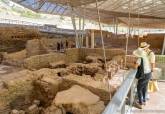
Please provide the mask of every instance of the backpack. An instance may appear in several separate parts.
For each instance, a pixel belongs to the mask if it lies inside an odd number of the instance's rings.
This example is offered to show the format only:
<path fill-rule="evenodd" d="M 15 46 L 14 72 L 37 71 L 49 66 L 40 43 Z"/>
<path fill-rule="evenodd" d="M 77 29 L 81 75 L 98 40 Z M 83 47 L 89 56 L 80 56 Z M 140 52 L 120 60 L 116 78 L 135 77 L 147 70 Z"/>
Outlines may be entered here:
<path fill-rule="evenodd" d="M 144 70 L 143 59 L 141 57 L 141 63 L 139 67 L 138 65 L 136 76 L 135 75 L 136 79 L 143 79 L 144 77 Z"/>

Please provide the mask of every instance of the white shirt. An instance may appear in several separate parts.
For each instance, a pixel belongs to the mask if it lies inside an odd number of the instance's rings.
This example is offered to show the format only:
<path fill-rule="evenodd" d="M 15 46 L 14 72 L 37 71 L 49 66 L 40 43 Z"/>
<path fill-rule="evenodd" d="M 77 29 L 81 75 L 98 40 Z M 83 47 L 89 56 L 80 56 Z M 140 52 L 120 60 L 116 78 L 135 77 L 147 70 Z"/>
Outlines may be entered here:
<path fill-rule="evenodd" d="M 155 63 L 155 56 L 154 52 L 151 52 L 151 54 L 150 52 L 148 56 L 150 63 Z"/>
<path fill-rule="evenodd" d="M 151 66 L 149 58 L 146 56 L 144 57 L 142 57 L 143 59 L 144 73 L 145 74 L 152 72 L 151 71 Z M 140 59 L 139 57 L 136 63 L 139 65 L 141 64 L 141 57 Z"/>

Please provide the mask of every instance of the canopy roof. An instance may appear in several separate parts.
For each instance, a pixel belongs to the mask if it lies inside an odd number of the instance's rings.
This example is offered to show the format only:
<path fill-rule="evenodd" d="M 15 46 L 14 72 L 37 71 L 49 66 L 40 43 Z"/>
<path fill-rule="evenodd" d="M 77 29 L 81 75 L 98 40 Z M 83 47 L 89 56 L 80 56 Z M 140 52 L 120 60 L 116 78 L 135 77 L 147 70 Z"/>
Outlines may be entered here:
<path fill-rule="evenodd" d="M 134 26 L 146 27 L 157 28 L 165 28 L 165 1 L 163 0 L 98 0 L 98 5 L 100 10 L 101 20 L 104 24 L 105 23 L 109 24 L 114 22 L 114 19 L 117 19 L 119 23 L 124 23 L 122 24 L 128 25 L 129 20 L 128 22 L 129 13 L 130 13 L 131 21 L 131 25 Z M 96 0 L 11 0 L 37 12 L 47 13 L 51 14 L 60 15 L 70 16 L 74 14 L 78 17 L 84 17 L 87 19 L 89 19 L 97 21 L 98 19 L 96 7 Z"/>

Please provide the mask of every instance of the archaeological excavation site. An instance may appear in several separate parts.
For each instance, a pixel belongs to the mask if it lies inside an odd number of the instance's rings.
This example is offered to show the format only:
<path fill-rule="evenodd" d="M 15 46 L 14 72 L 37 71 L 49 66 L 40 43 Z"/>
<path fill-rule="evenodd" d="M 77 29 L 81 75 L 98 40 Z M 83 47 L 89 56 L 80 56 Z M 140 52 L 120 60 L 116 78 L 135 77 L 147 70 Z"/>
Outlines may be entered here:
<path fill-rule="evenodd" d="M 165 114 L 164 106 L 165 96 L 165 8 L 163 0 L 78 0 L 0 0 L 0 114 L 152 114 Z"/>

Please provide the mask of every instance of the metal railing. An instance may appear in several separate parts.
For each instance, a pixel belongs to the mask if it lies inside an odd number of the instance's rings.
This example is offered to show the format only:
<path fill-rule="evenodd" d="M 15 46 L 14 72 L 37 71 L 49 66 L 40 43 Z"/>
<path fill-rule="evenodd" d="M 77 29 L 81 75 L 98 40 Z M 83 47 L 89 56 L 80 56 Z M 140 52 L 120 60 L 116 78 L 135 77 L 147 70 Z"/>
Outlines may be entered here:
<path fill-rule="evenodd" d="M 130 114 L 132 110 L 132 106 L 134 101 L 135 94 L 136 94 L 135 90 L 136 86 L 136 81 L 135 77 L 136 73 L 136 70 L 130 70 L 128 74 L 127 74 L 125 79 L 120 87 L 113 97 L 109 104 L 107 106 L 102 114 L 128 114 L 128 113 Z M 126 105 L 126 101 L 128 102 Z"/>
<path fill-rule="evenodd" d="M 43 26 L 43 24 L 40 24 L 26 21 L 16 20 L 12 19 L 8 19 L 0 18 L 0 23 L 3 24 L 9 24 L 22 25 L 27 25 L 31 26 L 29 25 L 34 26 Z"/>
<path fill-rule="evenodd" d="M 75 35 L 75 31 L 70 29 L 56 28 L 51 27 L 47 26 L 43 25 L 45 24 L 40 24 L 31 22 L 16 20 L 10 19 L 6 19 L 0 18 L 0 26 L 4 26 L 2 27 L 7 26 L 5 27 L 14 26 L 22 26 L 28 28 L 32 28 L 37 29 L 41 32 L 53 33 L 58 34 L 74 35 Z M 79 33 L 77 34 L 85 34 L 85 32 L 81 30 L 76 31 Z"/>

